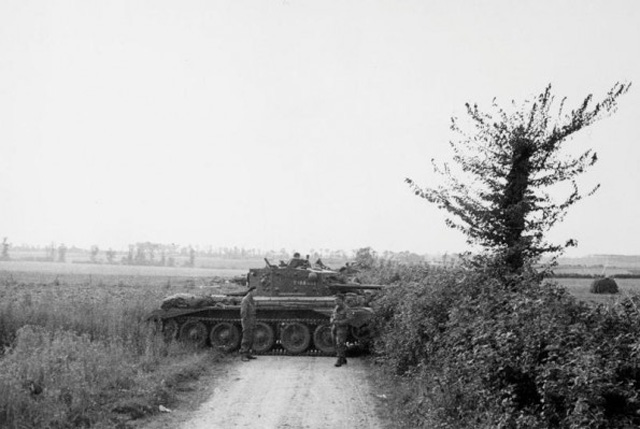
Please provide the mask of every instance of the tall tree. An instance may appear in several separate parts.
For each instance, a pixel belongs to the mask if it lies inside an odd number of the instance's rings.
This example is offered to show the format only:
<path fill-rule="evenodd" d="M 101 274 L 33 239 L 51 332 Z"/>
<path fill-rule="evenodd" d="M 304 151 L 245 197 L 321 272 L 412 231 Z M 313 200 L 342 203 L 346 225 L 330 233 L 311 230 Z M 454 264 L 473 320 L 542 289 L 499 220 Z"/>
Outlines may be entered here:
<path fill-rule="evenodd" d="M 459 137 L 449 142 L 454 152 L 453 161 L 458 168 L 455 172 L 447 162 L 439 166 L 432 160 L 434 171 L 444 179 L 440 186 L 422 188 L 411 179 L 405 180 L 416 194 L 448 212 L 447 226 L 464 232 L 469 244 L 478 244 L 491 251 L 502 260 L 510 272 L 519 272 L 527 262 L 533 262 L 545 253 L 557 254 L 567 247 L 577 245 L 574 239 L 560 245 L 547 242 L 544 235 L 550 228 L 563 219 L 569 207 L 599 189 L 599 184 L 585 193 L 579 191 L 575 178 L 597 161 L 597 154 L 591 149 L 574 156 L 566 156 L 560 151 L 573 134 L 616 110 L 618 98 L 629 90 L 631 83 L 616 83 L 602 100 L 594 103 L 592 95 L 588 95 L 578 107 L 567 114 L 564 110 L 566 96 L 556 105 L 550 84 L 540 95 L 519 105 L 513 103 L 508 110 L 498 106 L 494 100 L 488 113 L 483 112 L 475 105 L 466 104 L 466 112 L 469 120 L 464 123 L 453 117 L 451 128 Z M 562 182 L 570 183 L 572 189 L 564 198 L 556 199 L 549 194 L 550 188 Z"/>

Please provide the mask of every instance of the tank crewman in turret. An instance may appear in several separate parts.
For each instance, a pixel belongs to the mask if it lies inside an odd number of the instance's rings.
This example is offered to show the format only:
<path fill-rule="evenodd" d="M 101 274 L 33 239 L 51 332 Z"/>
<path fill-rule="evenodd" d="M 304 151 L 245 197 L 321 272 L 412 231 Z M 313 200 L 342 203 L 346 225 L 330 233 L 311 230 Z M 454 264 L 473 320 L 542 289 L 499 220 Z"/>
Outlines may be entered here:
<path fill-rule="evenodd" d="M 248 361 L 251 359 L 257 359 L 251 353 L 253 345 L 254 335 L 254 331 L 256 323 L 256 311 L 255 302 L 253 297 L 256 286 L 251 286 L 242 300 L 240 310 L 242 330 L 242 336 L 240 352 L 242 361 Z"/>
<path fill-rule="evenodd" d="M 300 253 L 296 252 L 295 252 L 292 259 L 290 260 L 288 264 L 288 268 L 295 268 L 304 267 L 307 263 L 307 261 L 306 261 L 300 257 Z"/>
<path fill-rule="evenodd" d="M 336 305 L 334 309 L 330 320 L 332 337 L 336 349 L 337 359 L 335 366 L 339 367 L 347 363 L 346 356 L 346 341 L 348 330 L 348 307 L 345 302 L 344 295 L 342 294 L 336 294 L 335 301 Z"/>

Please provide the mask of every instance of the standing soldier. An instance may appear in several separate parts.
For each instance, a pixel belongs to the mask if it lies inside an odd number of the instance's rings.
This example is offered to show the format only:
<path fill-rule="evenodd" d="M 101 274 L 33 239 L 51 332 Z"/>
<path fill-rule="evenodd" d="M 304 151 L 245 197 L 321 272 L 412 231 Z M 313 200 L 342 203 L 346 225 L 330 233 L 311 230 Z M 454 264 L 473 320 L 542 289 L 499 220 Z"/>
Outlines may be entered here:
<path fill-rule="evenodd" d="M 295 252 L 292 259 L 289 261 L 288 266 L 290 268 L 296 268 L 303 267 L 305 264 L 305 260 L 300 257 L 300 253 L 296 252 Z"/>
<path fill-rule="evenodd" d="M 248 361 L 251 359 L 257 359 L 251 353 L 254 337 L 254 330 L 256 322 L 256 311 L 253 293 L 257 286 L 251 286 L 241 301 L 241 309 L 240 309 L 242 329 L 242 336 L 240 352 L 242 361 Z"/>
<path fill-rule="evenodd" d="M 344 295 L 338 293 L 335 298 L 336 307 L 334 309 L 330 320 L 332 326 L 331 331 L 337 354 L 337 361 L 335 364 L 336 368 L 348 363 L 345 356 L 346 348 L 346 341 L 348 330 L 348 316 L 347 312 L 348 308 L 344 300 Z"/>

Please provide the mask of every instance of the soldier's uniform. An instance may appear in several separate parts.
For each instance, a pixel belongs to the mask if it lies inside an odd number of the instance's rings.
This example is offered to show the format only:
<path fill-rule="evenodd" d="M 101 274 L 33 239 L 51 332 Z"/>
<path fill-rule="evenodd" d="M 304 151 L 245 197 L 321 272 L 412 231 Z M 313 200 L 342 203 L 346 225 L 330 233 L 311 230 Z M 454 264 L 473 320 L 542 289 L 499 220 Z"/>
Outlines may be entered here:
<path fill-rule="evenodd" d="M 307 263 L 307 261 L 303 259 L 299 258 L 293 258 L 289 261 L 288 266 L 290 268 L 294 268 L 305 267 Z"/>
<path fill-rule="evenodd" d="M 301 258 L 299 252 L 295 252 L 293 258 L 289 261 L 288 265 L 287 263 L 288 268 L 311 268 L 311 265 L 308 259 L 309 257 L 307 254 L 307 259 L 303 259 Z"/>
<path fill-rule="evenodd" d="M 242 336 L 240 352 L 243 361 L 251 360 L 256 358 L 250 354 L 253 346 L 255 323 L 256 325 L 256 311 L 255 302 L 253 298 L 253 291 L 256 287 L 251 287 L 241 302 L 241 306 L 240 310 L 242 329 Z"/>
<path fill-rule="evenodd" d="M 343 297 L 338 297 L 339 299 L 338 303 L 334 309 L 330 321 L 332 326 L 331 330 L 336 350 L 337 360 L 335 366 L 339 367 L 347 363 L 346 356 L 346 342 L 348 331 L 348 308 L 344 302 Z"/>

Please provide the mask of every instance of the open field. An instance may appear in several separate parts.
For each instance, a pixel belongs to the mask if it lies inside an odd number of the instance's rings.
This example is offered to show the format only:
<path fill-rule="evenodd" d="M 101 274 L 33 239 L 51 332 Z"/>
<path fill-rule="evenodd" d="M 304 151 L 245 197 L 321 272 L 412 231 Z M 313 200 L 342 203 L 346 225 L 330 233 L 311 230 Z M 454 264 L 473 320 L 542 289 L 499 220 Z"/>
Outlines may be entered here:
<path fill-rule="evenodd" d="M 561 268 L 571 269 L 572 272 L 576 272 L 575 269 L 581 268 L 594 270 L 598 274 L 602 274 L 602 270 L 606 270 L 606 274 L 614 274 L 608 269 L 640 271 L 640 255 L 589 255 L 580 257 L 561 257 L 557 260 Z"/>
<path fill-rule="evenodd" d="M 155 283 L 164 283 L 189 279 L 193 282 L 208 282 L 211 278 L 230 277 L 245 274 L 248 269 L 242 268 L 219 268 L 215 267 L 207 268 L 169 267 L 99 264 L 84 264 L 20 261 L 0 261 L 0 280 L 9 278 L 13 278 L 17 281 L 49 283 L 53 282 L 74 284 L 89 283 L 113 283 L 124 282 L 136 284 Z"/>
<path fill-rule="evenodd" d="M 103 280 L 110 282 L 116 277 L 128 281 L 138 283 L 150 280 L 155 282 L 179 279 L 205 280 L 210 278 L 231 277 L 246 274 L 250 268 L 260 268 L 265 266 L 264 258 L 252 258 L 236 259 L 216 257 L 197 257 L 195 267 L 188 267 L 178 264 L 172 267 L 168 266 L 138 265 L 110 264 L 105 262 L 91 263 L 85 259 L 70 258 L 73 262 L 52 262 L 25 259 L 29 253 L 22 252 L 21 259 L 17 258 L 7 261 L 0 261 L 0 278 L 19 275 L 27 281 L 40 281 L 45 283 L 52 282 L 57 278 L 59 282 L 85 283 Z M 328 266 L 337 268 L 343 266 L 346 261 L 341 259 L 330 259 L 322 259 Z M 280 261 L 271 260 L 271 264 L 276 264 Z"/>
<path fill-rule="evenodd" d="M 133 418 L 158 412 L 158 406 L 171 407 L 175 397 L 173 392 L 182 382 L 194 379 L 219 359 L 212 350 L 196 353 L 182 346 L 165 343 L 153 325 L 146 322 L 144 317 L 152 310 L 158 308 L 163 298 L 177 292 L 200 294 L 223 293 L 238 290 L 239 286 L 225 280 L 246 270 L 120 266 L 116 265 L 5 261 L 0 263 L 0 407 L 0 427 L 120 427 Z"/>
<path fill-rule="evenodd" d="M 615 279 L 616 282 L 620 290 L 620 293 L 615 295 L 605 294 L 594 294 L 589 292 L 590 286 L 594 279 L 584 278 L 560 278 L 556 279 L 549 279 L 567 288 L 573 295 L 582 300 L 600 303 L 610 303 L 625 295 L 636 294 L 640 294 L 640 279 Z"/>
<path fill-rule="evenodd" d="M 561 275 L 598 276 L 606 276 L 638 274 L 640 270 L 631 266 L 627 267 L 614 267 L 592 266 L 560 266 L 553 269 L 554 273 Z"/>
<path fill-rule="evenodd" d="M 243 275 L 251 268 L 264 266 L 264 261 L 260 259 L 233 259 L 211 258 L 202 263 L 208 267 L 203 268 L 121 265 L 78 263 L 63 263 L 32 261 L 0 261 L 0 284 L 10 284 L 19 283 L 33 285 L 61 285 L 68 286 L 77 285 L 85 287 L 100 286 L 117 286 L 121 289 L 135 288 L 131 293 L 140 293 L 139 287 L 144 287 L 147 294 L 152 290 L 157 290 L 163 293 L 191 290 L 197 293 L 216 293 L 230 278 Z M 564 286 L 580 299 L 599 302 L 611 301 L 615 296 L 589 294 L 589 288 L 593 278 L 568 278 L 550 279 Z M 602 267 L 584 267 L 560 266 L 555 272 L 566 274 L 597 275 L 602 274 Z M 640 279 L 616 279 L 622 294 L 640 293 Z M 610 267 L 606 274 L 628 274 L 639 269 L 634 266 L 625 268 Z"/>
<path fill-rule="evenodd" d="M 238 285 L 229 282 L 230 278 L 245 274 L 246 270 L 232 269 L 210 269 L 88 264 L 64 264 L 48 262 L 0 262 L 0 323 L 0 347 L 22 326 L 35 323 L 56 329 L 61 326 L 66 328 L 71 327 L 79 333 L 89 332 L 92 337 L 109 336 L 100 325 L 113 327 L 119 324 L 122 336 L 131 330 L 127 325 L 138 327 L 145 314 L 158 307 L 164 297 L 180 292 L 189 292 L 197 295 L 220 294 L 238 290 Z"/>

